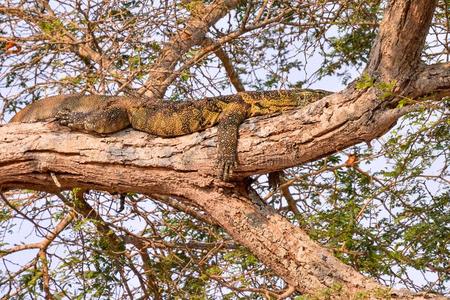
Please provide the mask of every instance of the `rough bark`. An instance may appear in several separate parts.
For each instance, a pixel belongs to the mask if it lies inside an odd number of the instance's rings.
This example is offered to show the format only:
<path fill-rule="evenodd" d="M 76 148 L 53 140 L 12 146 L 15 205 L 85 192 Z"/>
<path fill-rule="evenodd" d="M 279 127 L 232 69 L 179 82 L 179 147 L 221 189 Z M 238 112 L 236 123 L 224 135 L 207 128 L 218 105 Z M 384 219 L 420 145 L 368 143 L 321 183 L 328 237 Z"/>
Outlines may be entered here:
<path fill-rule="evenodd" d="M 395 81 L 399 90 L 403 89 L 411 82 L 415 81 L 415 75 L 420 65 L 420 60 L 425 40 L 433 15 L 437 0 L 391 0 L 380 25 L 380 31 L 371 52 L 369 62 L 367 68 L 368 73 L 380 81 L 387 82 Z"/>
<path fill-rule="evenodd" d="M 443 64 L 438 64 L 423 66 L 419 69 L 416 76 L 416 80 L 409 89 L 409 93 L 411 97 L 418 97 L 426 95 L 429 95 L 436 98 L 449 97 L 450 95 L 450 91 L 448 87 L 450 86 L 450 63 L 441 63 Z"/>

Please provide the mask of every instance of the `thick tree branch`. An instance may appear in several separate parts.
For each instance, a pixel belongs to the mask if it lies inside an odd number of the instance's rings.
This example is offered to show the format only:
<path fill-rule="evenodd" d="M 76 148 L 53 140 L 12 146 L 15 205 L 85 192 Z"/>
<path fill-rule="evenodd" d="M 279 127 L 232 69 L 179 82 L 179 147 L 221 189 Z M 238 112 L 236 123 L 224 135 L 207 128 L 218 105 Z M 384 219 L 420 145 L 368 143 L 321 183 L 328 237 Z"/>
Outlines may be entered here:
<path fill-rule="evenodd" d="M 54 173 L 63 188 L 79 187 L 120 192 L 130 191 L 179 197 L 191 201 L 200 207 L 229 232 L 235 240 L 246 246 L 279 275 L 298 290 L 310 294 L 327 288 L 336 283 L 344 285 L 349 294 L 359 289 L 373 288 L 377 285 L 335 261 L 326 251 L 318 252 L 314 244 L 308 245 L 308 236 L 268 209 L 260 210 L 244 196 L 228 193 L 227 184 L 222 190 L 217 188 L 217 181 L 212 177 L 206 175 L 215 173 L 215 128 L 185 136 L 168 139 L 154 137 L 130 129 L 105 137 L 72 132 L 53 123 L 35 123 L 31 124 L 8 124 L 0 128 L 0 187 L 23 187 L 53 191 L 61 190 L 55 184 L 50 173 Z M 362 141 L 369 141 L 385 133 L 405 111 L 398 109 L 383 109 L 383 101 L 377 98 L 378 91 L 374 87 L 364 91 L 350 88 L 341 93 L 328 96 L 301 109 L 278 116 L 254 118 L 246 121 L 241 127 L 238 154 L 240 164 L 236 172 L 238 178 L 257 173 L 264 173 L 288 167 L 319 158 Z M 419 80 L 433 81 L 433 76 L 448 76 L 448 65 L 436 65 L 424 70 Z M 275 255 L 266 242 L 269 231 L 273 239 L 291 247 L 282 256 Z M 322 253 L 326 258 L 326 262 L 320 257 L 298 257 L 298 253 Z M 263 231 L 263 225 L 253 220 L 272 220 L 269 227 L 274 230 Z M 448 80 L 435 86 L 439 91 L 450 90 Z M 304 259 L 318 262 L 317 264 L 305 265 Z M 332 279 L 326 274 L 337 274 Z M 425 93 L 433 93 L 433 90 L 427 89 Z M 221 207 L 225 202 L 228 210 Z"/>
<path fill-rule="evenodd" d="M 38 165 L 47 172 L 62 173 L 79 173 L 76 166 L 93 164 L 94 171 L 98 164 L 125 164 L 131 167 L 140 168 L 168 174 L 175 171 L 203 174 L 215 174 L 216 148 L 215 140 L 216 128 L 177 138 L 166 139 L 131 130 L 123 131 L 109 136 L 101 137 L 75 132 L 69 133 L 68 129 L 60 127 L 53 123 L 46 125 L 41 122 L 31 124 L 8 124 L 0 129 L 0 163 L 2 167 L 19 164 L 24 164 L 32 168 Z M 322 157 L 357 143 L 371 140 L 385 133 L 394 123 L 400 115 L 396 110 L 377 112 L 379 101 L 374 88 L 367 92 L 357 91 L 331 95 L 311 104 L 303 109 L 292 111 L 281 116 L 255 118 L 248 120 L 241 126 L 238 153 L 239 166 L 235 173 L 239 179 L 252 174 L 265 173 L 293 166 Z M 1 176 L 0 183 L 6 184 L 6 177 Z M 57 157 L 61 165 L 51 158 Z M 22 153 L 13 149 L 25 149 Z M 12 179 L 11 174 L 3 174 Z"/>
<path fill-rule="evenodd" d="M 411 97 L 417 97 L 430 96 L 437 99 L 450 96 L 450 63 L 444 63 L 440 64 L 436 64 L 427 66 L 423 66 L 417 73 L 417 79 L 414 83 L 410 89 Z"/>
<path fill-rule="evenodd" d="M 433 15 L 437 0 L 391 0 L 387 9 L 380 27 L 380 31 L 371 52 L 370 59 L 366 69 L 368 73 L 380 81 L 387 82 L 396 81 L 400 89 L 404 88 L 411 80 L 415 81 L 413 76 L 420 64 L 420 59 L 425 41 Z"/>

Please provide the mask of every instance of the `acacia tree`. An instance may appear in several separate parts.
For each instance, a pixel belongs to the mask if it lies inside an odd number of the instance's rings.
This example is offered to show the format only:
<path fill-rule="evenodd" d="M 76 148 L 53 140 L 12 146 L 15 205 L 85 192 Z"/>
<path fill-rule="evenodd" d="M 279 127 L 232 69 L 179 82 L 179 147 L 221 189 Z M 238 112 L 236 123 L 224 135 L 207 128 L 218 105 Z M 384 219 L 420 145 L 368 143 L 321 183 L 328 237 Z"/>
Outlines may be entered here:
<path fill-rule="evenodd" d="M 388 289 L 396 283 L 415 291 L 448 293 L 449 264 L 449 179 L 448 175 L 449 135 L 450 53 L 448 44 L 450 3 L 446 0 L 338 1 L 138 1 L 81 1 L 9 0 L 0 5 L 1 80 L 2 114 L 3 121 L 25 104 L 48 95 L 76 93 L 143 96 L 151 103 L 189 100 L 248 90 L 287 89 L 318 85 L 332 75 L 339 75 L 347 85 L 343 90 L 291 112 L 246 120 L 239 130 L 238 165 L 231 183 L 224 183 L 215 178 L 215 128 L 178 138 L 162 139 L 129 129 L 106 137 L 69 131 L 51 122 L 27 124 L 4 124 L 0 129 L 1 245 L 0 294 L 5 298 L 155 298 L 287 298 L 396 298 L 420 299 L 426 296 Z M 114 193 L 127 193 L 125 209 L 117 213 Z M 279 184 L 270 191 L 265 174 L 286 169 L 268 177 Z M 349 70 L 360 71 L 356 79 Z"/>

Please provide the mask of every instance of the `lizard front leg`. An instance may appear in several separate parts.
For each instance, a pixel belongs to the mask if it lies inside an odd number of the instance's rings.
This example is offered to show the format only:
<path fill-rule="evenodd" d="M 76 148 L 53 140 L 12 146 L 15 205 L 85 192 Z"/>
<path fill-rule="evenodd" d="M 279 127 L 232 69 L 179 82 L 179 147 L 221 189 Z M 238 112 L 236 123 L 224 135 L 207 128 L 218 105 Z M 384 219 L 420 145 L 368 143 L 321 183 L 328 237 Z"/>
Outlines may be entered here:
<path fill-rule="evenodd" d="M 56 114 L 56 118 L 61 125 L 67 126 L 75 130 L 87 132 L 106 133 L 110 133 L 119 131 L 129 126 L 130 125 L 127 112 L 125 108 L 112 106 L 98 111 L 90 112 L 74 112 L 66 110 L 62 110 Z"/>
<path fill-rule="evenodd" d="M 239 102 L 234 103 L 230 103 L 221 114 L 218 125 L 218 161 L 217 165 L 218 171 L 218 176 L 221 180 L 228 181 L 233 174 L 234 169 L 237 165 L 237 156 L 238 130 L 240 125 L 246 117 L 248 108 L 247 104 Z"/>

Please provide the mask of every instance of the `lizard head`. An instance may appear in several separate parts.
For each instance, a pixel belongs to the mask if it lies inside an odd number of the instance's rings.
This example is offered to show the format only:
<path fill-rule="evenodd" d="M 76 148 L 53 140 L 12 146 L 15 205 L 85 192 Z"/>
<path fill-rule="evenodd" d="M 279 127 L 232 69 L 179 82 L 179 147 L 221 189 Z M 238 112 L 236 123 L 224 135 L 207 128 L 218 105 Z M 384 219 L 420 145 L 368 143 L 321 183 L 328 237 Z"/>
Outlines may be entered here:
<path fill-rule="evenodd" d="M 292 109 L 304 106 L 321 98 L 327 95 L 326 91 L 314 90 L 280 90 L 278 91 L 270 91 L 256 94 L 251 92 L 240 93 L 240 95 L 244 101 L 251 106 L 249 116 L 255 116 L 269 114 Z"/>

